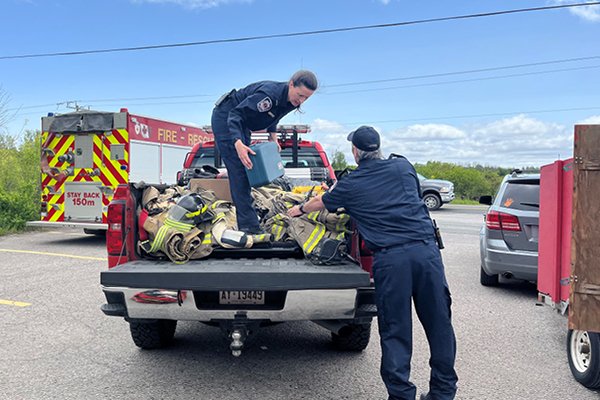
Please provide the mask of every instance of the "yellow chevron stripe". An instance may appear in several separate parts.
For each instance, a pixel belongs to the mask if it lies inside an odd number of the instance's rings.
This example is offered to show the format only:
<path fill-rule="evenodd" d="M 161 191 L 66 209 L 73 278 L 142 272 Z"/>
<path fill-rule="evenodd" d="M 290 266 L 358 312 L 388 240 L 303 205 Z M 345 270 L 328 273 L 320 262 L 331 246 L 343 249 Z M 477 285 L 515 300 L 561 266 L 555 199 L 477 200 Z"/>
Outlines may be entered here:
<path fill-rule="evenodd" d="M 55 167 L 59 163 L 58 156 L 67 153 L 69 148 L 74 142 L 74 135 L 66 135 L 67 139 L 61 148 L 57 148 L 59 141 L 63 138 L 55 136 L 50 143 L 49 148 L 53 150 L 56 156 L 52 158 L 49 163 L 49 167 Z"/>
<path fill-rule="evenodd" d="M 99 147 L 102 151 L 103 161 L 100 165 L 108 165 L 109 162 L 120 176 L 123 181 L 128 182 L 127 171 L 120 169 L 121 165 L 117 160 L 111 160 L 110 155 L 110 150 L 108 146 L 104 146 L 103 142 L 99 143 Z M 118 178 L 114 176 L 108 168 L 102 168 L 102 172 L 110 180 L 112 185 L 116 187 L 118 184 Z M 112 144 L 122 144 L 116 139 L 114 135 L 106 136 L 107 140 Z M 126 162 L 128 160 L 128 152 L 125 151 L 124 157 Z"/>

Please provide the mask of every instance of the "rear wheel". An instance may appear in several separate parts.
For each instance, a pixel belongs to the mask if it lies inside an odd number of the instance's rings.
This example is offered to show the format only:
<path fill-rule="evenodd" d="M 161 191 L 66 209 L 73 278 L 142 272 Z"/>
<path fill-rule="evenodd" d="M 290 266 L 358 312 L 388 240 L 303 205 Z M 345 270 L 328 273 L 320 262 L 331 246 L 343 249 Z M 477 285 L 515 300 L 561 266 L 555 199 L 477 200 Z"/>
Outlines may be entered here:
<path fill-rule="evenodd" d="M 367 347 L 370 340 L 371 326 L 371 322 L 363 324 L 358 324 L 346 325 L 340 330 L 338 334 L 332 332 L 332 341 L 335 348 L 344 351 L 362 351 Z"/>
<path fill-rule="evenodd" d="M 569 330 L 567 338 L 567 349 L 570 369 L 575 379 L 583 385 L 591 389 L 595 389 L 600 388 L 600 333 L 575 330 Z"/>
<path fill-rule="evenodd" d="M 490 275 L 486 273 L 482 265 L 480 268 L 480 281 L 481 285 L 486 286 L 497 286 L 499 283 L 499 276 L 498 274 Z"/>
<path fill-rule="evenodd" d="M 424 195 L 423 200 L 425 204 L 430 211 L 432 211 L 436 210 L 440 208 L 442 204 L 441 199 L 437 194 L 431 193 L 427 193 L 429 194 Z"/>
<path fill-rule="evenodd" d="M 153 349 L 165 347 L 172 342 L 176 328 L 177 321 L 171 320 L 129 320 L 131 335 L 135 345 L 143 349 Z"/>

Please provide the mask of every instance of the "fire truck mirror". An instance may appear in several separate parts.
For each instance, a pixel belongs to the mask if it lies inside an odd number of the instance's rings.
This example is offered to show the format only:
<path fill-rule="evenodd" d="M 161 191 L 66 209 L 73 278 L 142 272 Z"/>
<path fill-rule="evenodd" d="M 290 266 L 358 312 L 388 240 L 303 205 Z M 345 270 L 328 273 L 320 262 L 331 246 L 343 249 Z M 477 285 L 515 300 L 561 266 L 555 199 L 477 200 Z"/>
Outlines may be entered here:
<path fill-rule="evenodd" d="M 123 144 L 111 144 L 110 151 L 110 156 L 111 160 L 124 160 L 124 149 L 125 145 Z"/>

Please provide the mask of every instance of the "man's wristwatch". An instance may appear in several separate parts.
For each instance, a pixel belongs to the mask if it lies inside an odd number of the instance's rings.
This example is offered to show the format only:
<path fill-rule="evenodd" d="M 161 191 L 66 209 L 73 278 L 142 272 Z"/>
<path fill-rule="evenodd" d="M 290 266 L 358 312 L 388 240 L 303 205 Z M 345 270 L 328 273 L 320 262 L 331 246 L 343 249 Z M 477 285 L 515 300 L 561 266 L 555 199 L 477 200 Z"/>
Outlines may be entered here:
<path fill-rule="evenodd" d="M 304 209 L 304 204 L 306 203 L 301 203 L 299 206 L 299 210 L 300 210 L 302 214 L 306 214 L 305 210 Z"/>

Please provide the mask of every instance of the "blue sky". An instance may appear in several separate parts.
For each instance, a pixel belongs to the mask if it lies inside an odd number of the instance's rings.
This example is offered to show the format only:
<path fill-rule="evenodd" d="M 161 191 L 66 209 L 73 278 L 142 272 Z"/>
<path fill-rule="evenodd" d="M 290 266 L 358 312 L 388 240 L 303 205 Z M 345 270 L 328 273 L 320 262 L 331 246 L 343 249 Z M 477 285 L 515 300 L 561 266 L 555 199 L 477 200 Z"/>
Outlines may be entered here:
<path fill-rule="evenodd" d="M 260 80 L 287 80 L 296 69 L 309 68 L 317 74 L 323 87 L 305 103 L 303 114 L 289 114 L 282 123 L 310 123 L 313 129 L 310 137 L 323 143 L 328 151 L 341 150 L 351 158 L 345 134 L 363 123 L 375 126 L 383 136 L 384 153 L 402 153 L 414 162 L 438 161 L 499 166 L 537 166 L 571 156 L 573 124 L 600 122 L 600 6 L 594 6 L 327 34 L 164 49 L 58 57 L 0 59 L 0 86 L 9 99 L 5 106 L 14 117 L 6 129 L 16 137 L 25 129 L 39 129 L 41 117 L 48 112 L 68 112 L 64 102 L 73 100 L 97 110 L 116 111 L 125 106 L 133 113 L 198 125 L 209 124 L 213 102 L 226 91 Z M 129 47 L 202 41 L 408 21 L 579 2 L 583 0 L 486 0 L 432 0 L 426 3 L 406 0 L 119 0 L 2 0 L 2 13 L 0 57 L 17 55 Z M 416 79 L 404 78 L 570 59 L 589 59 L 518 68 Z M 382 83 L 361 83 L 376 80 L 388 80 Z"/>

